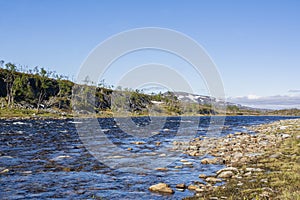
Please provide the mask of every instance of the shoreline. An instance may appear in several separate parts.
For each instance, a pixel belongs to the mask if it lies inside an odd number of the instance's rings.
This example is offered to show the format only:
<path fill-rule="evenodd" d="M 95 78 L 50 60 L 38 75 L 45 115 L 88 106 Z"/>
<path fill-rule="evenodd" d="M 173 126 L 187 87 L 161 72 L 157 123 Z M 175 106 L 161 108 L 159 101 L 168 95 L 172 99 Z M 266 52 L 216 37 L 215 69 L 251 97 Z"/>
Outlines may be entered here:
<path fill-rule="evenodd" d="M 258 114 L 247 114 L 243 115 L 230 113 L 224 114 L 209 115 L 197 114 L 190 114 L 192 115 L 184 114 L 180 115 L 168 114 L 164 113 L 160 115 L 135 114 L 123 115 L 114 115 L 114 113 L 109 111 L 103 111 L 102 114 L 76 114 L 68 112 L 60 111 L 56 111 L 56 113 L 52 112 L 49 112 L 45 110 L 41 110 L 38 114 L 36 110 L 20 109 L 0 109 L 0 120 L 24 120 L 29 119 L 33 120 L 38 119 L 36 120 L 55 119 L 63 119 L 86 118 L 112 118 L 141 117 L 219 117 L 234 116 L 238 117 L 249 116 L 257 117 L 264 116 L 277 117 L 275 116 L 290 117 L 300 117 L 300 115 L 282 115 Z"/>
<path fill-rule="evenodd" d="M 208 139 L 207 143 L 203 142 L 206 140 L 191 141 L 185 153 L 193 156 L 201 156 L 201 151 L 198 155 L 193 149 L 207 145 L 209 154 L 215 158 L 206 158 L 201 161 L 202 164 L 219 164 L 223 163 L 226 167 L 216 172 L 211 176 L 206 176 L 199 173 L 199 178 L 204 180 L 207 184 L 195 184 L 187 186 L 186 189 L 194 191 L 194 196 L 185 198 L 186 200 L 205 199 L 242 199 L 300 199 L 300 186 L 298 185 L 300 181 L 300 119 L 290 119 L 277 121 L 270 123 L 249 127 L 247 128 L 257 134 L 252 134 L 238 132 L 234 134 L 230 134 L 223 138 L 219 139 Z M 215 186 L 219 182 L 224 182 L 223 185 Z"/>

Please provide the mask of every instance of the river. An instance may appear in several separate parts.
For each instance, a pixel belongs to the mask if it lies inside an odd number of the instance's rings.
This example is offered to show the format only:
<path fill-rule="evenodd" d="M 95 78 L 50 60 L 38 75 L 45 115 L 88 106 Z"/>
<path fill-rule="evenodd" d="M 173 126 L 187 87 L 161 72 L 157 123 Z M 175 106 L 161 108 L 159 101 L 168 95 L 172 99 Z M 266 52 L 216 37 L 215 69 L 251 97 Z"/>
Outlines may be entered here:
<path fill-rule="evenodd" d="M 172 151 L 172 145 L 175 140 L 187 141 L 199 136 L 220 137 L 239 131 L 247 132 L 247 126 L 261 124 L 283 119 L 289 119 L 294 117 L 264 116 L 227 116 L 221 124 L 210 123 L 210 117 L 148 117 L 115 119 L 111 118 L 101 119 L 71 119 L 55 120 L 51 119 L 39 120 L 0 120 L 0 199 L 45 199 L 49 198 L 68 199 L 180 199 L 184 197 L 193 195 L 193 192 L 188 190 L 182 191 L 175 190 L 175 194 L 169 195 L 150 192 L 148 188 L 152 185 L 161 182 L 168 183 L 174 190 L 176 184 L 183 183 L 188 185 L 196 181 L 202 182 L 198 174 L 211 174 L 224 166 L 220 165 L 203 165 L 199 163 L 201 159 L 208 156 L 192 157 L 177 151 Z M 182 159 L 192 163 L 192 165 L 184 165 Z"/>

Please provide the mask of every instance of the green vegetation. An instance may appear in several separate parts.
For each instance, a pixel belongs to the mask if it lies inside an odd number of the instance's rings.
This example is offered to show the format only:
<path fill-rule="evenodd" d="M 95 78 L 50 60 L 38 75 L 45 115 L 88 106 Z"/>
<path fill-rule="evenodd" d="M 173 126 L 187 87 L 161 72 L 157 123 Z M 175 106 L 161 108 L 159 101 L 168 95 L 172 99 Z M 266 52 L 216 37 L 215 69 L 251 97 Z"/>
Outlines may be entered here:
<path fill-rule="evenodd" d="M 79 85 L 69 81 L 67 77 L 61 76 L 54 72 L 45 70 L 45 68 L 36 67 L 32 70 L 21 66 L 17 67 L 14 63 L 6 63 L 0 60 L 0 117 L 16 117 L 33 116 L 44 116 L 46 112 L 50 116 L 69 116 L 71 113 L 77 116 L 88 116 L 103 117 L 119 115 L 120 116 L 131 116 L 152 115 L 156 116 L 169 115 L 188 115 L 192 116 L 205 115 L 225 115 L 217 109 L 208 104 L 188 103 L 179 101 L 176 95 L 171 92 L 148 95 L 138 90 L 124 89 L 118 87 L 114 91 L 112 86 L 107 86 L 102 79 L 98 84 L 90 82 L 87 76 L 83 82 L 84 84 Z M 279 115 L 283 114 L 290 115 L 300 115 L 300 111 L 296 109 L 282 112 L 261 112 L 256 110 L 242 109 L 235 105 L 229 105 L 227 108 L 227 115 L 258 115 L 262 114 L 266 115 L 270 114 L 275 115 Z"/>
<path fill-rule="evenodd" d="M 295 109 L 289 109 L 277 110 L 268 112 L 268 114 L 273 115 L 287 115 L 300 116 L 300 109 L 299 109 L 293 108 Z"/>

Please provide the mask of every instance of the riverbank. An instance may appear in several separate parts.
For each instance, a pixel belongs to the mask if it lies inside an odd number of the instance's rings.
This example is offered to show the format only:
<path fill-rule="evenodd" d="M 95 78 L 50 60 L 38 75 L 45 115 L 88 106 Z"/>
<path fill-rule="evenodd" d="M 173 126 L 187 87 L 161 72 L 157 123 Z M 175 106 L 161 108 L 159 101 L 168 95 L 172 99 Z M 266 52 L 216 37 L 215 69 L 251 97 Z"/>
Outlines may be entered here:
<path fill-rule="evenodd" d="M 286 199 L 295 200 L 300 199 L 300 188 L 299 184 L 300 180 L 300 119 L 294 119 L 290 120 L 283 120 L 267 124 L 252 127 L 249 129 L 257 133 L 251 134 L 238 132 L 234 134 L 230 134 L 224 138 L 219 139 L 199 138 L 189 143 L 189 147 L 184 152 L 192 156 L 198 156 L 203 155 L 202 150 L 215 157 L 201 160 L 202 164 L 213 164 L 224 163 L 226 167 L 216 172 L 214 176 L 208 177 L 203 174 L 199 174 L 199 178 L 204 180 L 207 184 L 197 183 L 186 187 L 195 191 L 194 197 L 185 198 L 189 200 L 200 199 L 265 199 Z M 216 186 L 215 184 L 224 181 L 223 185 Z"/>
<path fill-rule="evenodd" d="M 265 113 L 257 114 L 252 114 L 246 113 L 242 115 L 238 115 L 233 113 L 219 114 L 214 115 L 208 114 L 207 115 L 201 114 L 195 114 L 190 113 L 189 115 L 185 114 L 180 115 L 176 114 L 161 113 L 153 115 L 144 114 L 128 113 L 124 114 L 107 110 L 108 111 L 102 111 L 98 113 L 82 114 L 75 114 L 71 111 L 67 111 L 50 109 L 42 109 L 38 111 L 35 109 L 28 109 L 8 108 L 0 108 L 0 119 L 56 119 L 60 119 L 83 118 L 101 118 L 124 117 L 172 117 L 176 116 L 183 117 L 189 117 L 218 116 L 296 116 L 291 114 L 292 115 L 270 114 Z"/>

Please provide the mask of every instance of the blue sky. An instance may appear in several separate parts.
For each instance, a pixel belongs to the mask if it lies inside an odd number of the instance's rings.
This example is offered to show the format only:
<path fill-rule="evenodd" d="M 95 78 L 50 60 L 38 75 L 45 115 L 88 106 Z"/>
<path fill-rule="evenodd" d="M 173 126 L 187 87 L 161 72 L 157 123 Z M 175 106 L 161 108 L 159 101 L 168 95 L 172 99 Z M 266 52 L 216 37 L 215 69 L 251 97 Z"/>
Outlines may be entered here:
<path fill-rule="evenodd" d="M 24 65 L 45 67 L 71 77 L 76 75 L 83 61 L 98 44 L 113 35 L 129 29 L 145 27 L 160 27 L 172 29 L 183 33 L 195 39 L 209 54 L 217 66 L 223 81 L 226 95 L 230 100 L 244 103 L 249 105 L 258 99 L 269 98 L 278 99 L 279 103 L 291 97 L 295 99 L 293 108 L 300 104 L 300 80 L 299 76 L 300 72 L 300 1 L 278 1 L 274 0 L 256 1 L 238 1 L 190 0 L 186 1 L 166 0 L 137 1 L 95 0 L 78 1 L 70 0 L 50 0 L 46 1 L 34 0 L 19 1 L 15 0 L 0 0 L 0 59 Z M 192 84 L 198 84 L 192 78 Z"/>

